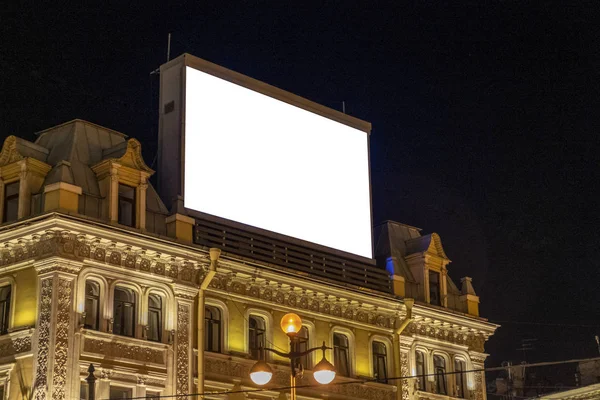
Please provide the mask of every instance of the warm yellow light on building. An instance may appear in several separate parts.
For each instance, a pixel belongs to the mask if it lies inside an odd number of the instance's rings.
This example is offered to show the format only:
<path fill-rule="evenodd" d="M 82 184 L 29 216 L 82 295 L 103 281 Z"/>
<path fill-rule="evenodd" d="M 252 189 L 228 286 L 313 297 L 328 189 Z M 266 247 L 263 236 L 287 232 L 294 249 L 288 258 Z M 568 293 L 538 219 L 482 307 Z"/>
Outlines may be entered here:
<path fill-rule="evenodd" d="M 281 323 L 281 327 L 283 331 L 287 334 L 297 334 L 302 327 L 302 320 L 297 314 L 293 313 L 288 313 L 282 317 Z"/>

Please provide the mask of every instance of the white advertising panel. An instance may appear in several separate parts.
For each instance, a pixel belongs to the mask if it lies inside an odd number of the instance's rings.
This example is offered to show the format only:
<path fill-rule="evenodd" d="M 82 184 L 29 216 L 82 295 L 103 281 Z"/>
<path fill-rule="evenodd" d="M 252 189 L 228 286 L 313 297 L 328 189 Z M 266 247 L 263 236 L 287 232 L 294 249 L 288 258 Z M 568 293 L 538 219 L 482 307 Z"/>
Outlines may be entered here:
<path fill-rule="evenodd" d="M 184 203 L 187 208 L 224 218 L 365 257 L 372 258 L 370 193 L 368 147 L 368 133 L 190 67 L 186 67 L 185 88 L 185 142 Z"/>

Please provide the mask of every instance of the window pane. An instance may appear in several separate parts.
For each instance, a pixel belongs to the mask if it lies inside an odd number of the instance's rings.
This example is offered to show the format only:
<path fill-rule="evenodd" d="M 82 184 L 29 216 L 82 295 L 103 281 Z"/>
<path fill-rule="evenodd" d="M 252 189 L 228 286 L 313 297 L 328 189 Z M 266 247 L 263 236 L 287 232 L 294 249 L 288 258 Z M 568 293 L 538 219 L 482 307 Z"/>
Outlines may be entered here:
<path fill-rule="evenodd" d="M 385 344 L 374 340 L 372 344 L 373 364 L 374 369 L 373 373 L 375 378 L 381 381 L 387 381 L 387 353 Z"/>
<path fill-rule="evenodd" d="M 207 306 L 205 309 L 205 350 L 213 352 L 221 352 L 221 311 L 216 307 L 211 306 Z"/>
<path fill-rule="evenodd" d="M 128 388 L 112 387 L 110 387 L 110 399 L 131 399 L 132 397 L 132 389 Z"/>
<path fill-rule="evenodd" d="M 455 375 L 456 379 L 457 397 L 465 398 L 466 392 L 466 377 L 464 373 L 466 366 L 464 361 L 460 360 L 455 360 L 455 372 L 457 372 Z"/>
<path fill-rule="evenodd" d="M 160 335 L 161 329 L 161 320 L 160 311 L 151 309 L 148 316 L 148 339 L 152 341 L 161 341 Z"/>
<path fill-rule="evenodd" d="M 123 225 L 134 226 L 135 224 L 135 188 L 123 184 L 119 184 L 119 191 L 118 218 L 118 222 Z"/>
<path fill-rule="evenodd" d="M 440 286 L 440 274 L 437 272 L 429 271 L 429 280 L 430 300 L 430 304 L 441 305 Z"/>
<path fill-rule="evenodd" d="M 88 386 L 86 382 L 82 381 L 80 383 L 80 400 L 88 400 Z M 1 399 L 2 399 L 1 395 L 0 398 Z"/>
<path fill-rule="evenodd" d="M 114 302 L 113 317 L 114 321 L 113 328 L 113 333 L 133 337 L 135 333 L 135 307 L 136 303 L 135 294 L 131 289 L 120 287 L 116 287 L 114 293 Z"/>
<path fill-rule="evenodd" d="M 307 351 L 309 348 L 309 332 L 307 326 L 303 326 L 298 333 L 298 351 L 301 352 Z M 300 362 L 305 369 L 309 369 L 313 367 L 312 366 L 310 360 L 310 355 L 306 354 L 300 358 Z"/>
<path fill-rule="evenodd" d="M 8 333 L 9 324 L 10 316 L 10 310 L 11 294 L 12 286 L 4 286 L 0 288 L 0 336 Z"/>
<path fill-rule="evenodd" d="M 447 394 L 446 379 L 446 367 L 445 360 L 442 356 L 434 355 L 435 380 L 436 388 L 436 393 L 441 394 Z"/>
<path fill-rule="evenodd" d="M 348 339 L 344 334 L 334 333 L 334 364 L 336 368 L 339 375 L 344 376 L 350 376 L 349 361 L 349 352 Z"/>
<path fill-rule="evenodd" d="M 146 393 L 146 399 L 149 400 L 159 400 L 160 398 L 160 393 L 156 392 L 152 392 L 148 391 Z"/>
<path fill-rule="evenodd" d="M 4 202 L 4 222 L 16 221 L 18 217 L 18 213 L 19 181 L 8 184 L 5 185 Z"/>
<path fill-rule="evenodd" d="M 264 348 L 265 340 L 265 328 L 266 324 L 263 318 L 256 316 L 250 316 L 249 321 L 249 346 L 250 354 L 253 359 L 257 359 L 261 356 L 260 351 L 261 348 Z"/>
<path fill-rule="evenodd" d="M 99 294 L 100 292 L 98 283 L 91 281 L 87 281 L 85 289 L 86 293 L 85 306 L 85 317 L 84 326 L 86 329 L 90 329 L 99 330 Z"/>
<path fill-rule="evenodd" d="M 426 378 L 424 375 L 426 374 L 425 363 L 425 357 L 423 353 L 417 350 L 416 355 L 416 373 L 418 376 L 418 386 L 419 390 L 424 391 L 425 389 Z"/>

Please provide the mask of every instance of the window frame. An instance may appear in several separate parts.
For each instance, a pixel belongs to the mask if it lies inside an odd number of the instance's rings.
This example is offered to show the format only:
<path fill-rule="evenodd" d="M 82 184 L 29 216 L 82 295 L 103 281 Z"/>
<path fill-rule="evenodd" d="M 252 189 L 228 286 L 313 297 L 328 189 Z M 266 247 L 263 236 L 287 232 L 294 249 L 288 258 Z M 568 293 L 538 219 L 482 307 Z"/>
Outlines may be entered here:
<path fill-rule="evenodd" d="M 20 180 L 16 180 L 12 181 L 3 183 L 4 189 L 2 194 L 3 198 L 3 206 L 2 221 L 3 223 L 16 221 L 20 218 L 18 216 L 20 189 Z M 8 220 L 8 209 L 7 205 L 10 200 L 15 200 L 16 198 L 17 204 L 17 213 L 15 218 Z M 16 194 L 8 195 L 7 194 L 8 187 L 16 184 L 18 189 Z"/>
<path fill-rule="evenodd" d="M 146 300 L 147 307 L 146 311 L 147 315 L 147 326 L 146 339 L 150 341 L 158 343 L 162 343 L 163 339 L 164 323 L 165 306 L 166 300 L 164 296 L 160 293 L 156 291 L 150 291 L 147 295 L 147 302 Z M 151 311 L 157 312 L 158 316 L 158 322 L 157 339 L 151 339 L 149 335 L 151 331 L 150 324 L 150 319 Z M 160 301 L 160 307 L 150 307 L 150 296 L 156 296 Z"/>
<path fill-rule="evenodd" d="M 257 337 L 257 332 L 261 332 L 262 342 L 262 348 L 266 347 L 268 342 L 266 335 L 268 327 L 267 320 L 263 316 L 256 314 L 250 314 L 248 320 L 248 351 L 251 358 L 255 360 L 260 360 L 261 358 L 265 359 L 265 351 L 263 350 L 261 355 L 260 346 L 259 342 L 256 344 L 260 347 L 252 348 L 252 337 L 254 331 L 255 341 Z M 265 326 L 262 328 L 256 327 L 252 328 L 252 320 L 257 320 L 260 319 Z"/>
<path fill-rule="evenodd" d="M 133 186 L 120 182 L 119 181 L 117 191 L 117 222 L 122 225 L 132 227 L 136 227 L 137 221 L 136 222 L 137 210 L 137 187 Z M 131 224 L 122 222 L 122 218 L 121 205 L 121 201 L 128 203 L 131 207 L 132 212 L 131 219 Z M 121 194 L 121 187 L 125 187 L 132 190 L 133 194 L 132 198 L 127 197 Z"/>
<path fill-rule="evenodd" d="M 432 361 L 435 393 L 448 396 L 449 394 L 449 388 L 448 384 L 449 382 L 448 378 L 449 366 L 448 357 L 435 351 L 432 355 Z M 443 368 L 436 366 L 436 358 L 442 359 L 443 363 Z M 440 392 L 440 388 L 444 388 L 444 392 Z"/>
<path fill-rule="evenodd" d="M 388 355 L 389 355 L 388 347 L 389 347 L 387 343 L 376 338 L 373 340 L 371 340 L 371 344 L 372 374 L 376 381 L 382 383 L 388 383 L 389 361 Z M 384 353 L 375 353 L 375 344 L 382 346 Z M 382 365 L 384 369 L 384 377 L 380 379 L 379 372 L 379 366 Z M 383 359 L 383 363 L 379 363 L 381 359 Z"/>
<path fill-rule="evenodd" d="M 350 364 L 350 339 L 345 333 L 341 332 L 333 332 L 333 340 L 332 344 L 334 365 L 336 368 L 338 375 L 348 377 L 352 377 L 352 370 Z M 343 355 L 345 355 L 345 364 L 347 371 L 342 371 L 341 368 L 342 366 L 340 361 L 342 354 L 340 354 L 343 349 Z M 336 338 L 338 337 L 342 338 L 346 341 L 346 345 L 344 348 L 341 344 L 336 344 Z"/>
<path fill-rule="evenodd" d="M 223 324 L 224 314 L 221 308 L 212 304 L 205 304 L 204 321 L 205 326 L 204 327 L 205 332 L 204 345 L 204 351 L 216 353 L 223 353 Z M 214 331 L 210 328 L 214 325 L 218 325 L 217 342 L 217 350 L 213 349 L 212 346 L 208 346 L 209 344 L 213 344 L 215 340 L 213 336 Z M 207 310 L 213 309 L 219 313 L 219 319 L 207 318 Z M 214 322 L 218 320 L 218 323 Z"/>
<path fill-rule="evenodd" d="M 427 385 L 428 365 L 428 359 L 427 355 L 428 355 L 427 351 L 417 348 L 415 351 L 415 374 L 417 377 L 417 387 L 419 391 L 427 391 Z M 420 364 L 418 354 L 422 355 L 422 361 Z"/>
<path fill-rule="evenodd" d="M 138 321 L 138 312 L 139 302 L 140 296 L 138 291 L 133 288 L 123 284 L 117 283 L 114 287 L 112 291 L 112 316 L 113 320 L 112 329 L 112 333 L 116 335 L 127 337 L 136 338 Z M 121 333 L 116 333 L 115 331 L 116 321 L 115 314 L 117 303 L 116 296 L 115 296 L 117 289 L 123 289 L 131 291 L 134 297 L 133 303 L 119 300 L 119 302 L 124 303 L 133 304 L 133 314 L 131 318 L 132 326 L 132 335 L 127 335 L 122 333 L 122 327 L 121 329 Z M 125 313 L 123 313 L 123 318 L 125 318 Z M 125 319 L 122 320 L 125 322 Z"/>
<path fill-rule="evenodd" d="M 249 332 L 250 316 L 256 316 L 260 317 L 264 319 L 266 325 L 265 340 L 265 345 L 270 345 L 273 341 L 272 337 L 273 323 L 273 318 L 270 312 L 266 310 L 258 308 L 247 308 L 244 317 L 244 352 L 249 355 L 251 354 L 249 345 L 250 339 L 249 335 L 250 331 Z M 269 352 L 263 352 L 263 359 L 268 362 L 272 359 L 272 354 Z"/>
<path fill-rule="evenodd" d="M 5 335 L 9 333 L 12 327 L 12 318 L 15 294 L 14 285 L 8 282 L 8 284 L 4 284 L 0 280 L 0 294 L 4 293 L 5 291 L 8 292 L 6 300 L 0 300 L 0 304 L 2 304 L 2 308 L 0 308 L 0 312 L 2 317 L 0 324 L 0 336 Z"/>
<path fill-rule="evenodd" d="M 441 271 L 433 270 L 428 268 L 429 303 L 434 305 L 441 306 L 443 305 L 442 296 L 442 276 Z M 432 278 L 431 280 L 432 275 L 437 276 L 437 282 L 432 286 Z M 437 293 L 437 302 L 434 302 L 432 298 L 432 293 Z M 437 289 L 434 291 L 433 289 Z"/>
<path fill-rule="evenodd" d="M 84 318 L 83 325 L 84 328 L 93 330 L 100 331 L 100 324 L 101 306 L 102 290 L 102 286 L 99 282 L 94 279 L 85 279 L 84 286 L 84 303 L 83 307 L 87 319 L 87 313 L 88 311 L 86 307 L 88 298 L 93 298 L 97 301 L 96 308 L 96 315 L 95 328 L 87 325 Z M 98 287 L 98 296 L 88 295 L 87 291 L 87 287 L 88 283 L 92 283 Z"/>
<path fill-rule="evenodd" d="M 465 360 L 463 357 L 454 357 L 453 370 L 455 378 L 454 382 L 455 386 L 455 394 L 457 398 L 467 399 L 468 393 L 469 392 L 468 385 L 468 376 L 466 371 L 468 370 L 466 358 Z M 457 363 L 462 363 L 462 368 L 460 372 L 456 369 Z M 461 383 L 459 385 L 459 378 Z"/>

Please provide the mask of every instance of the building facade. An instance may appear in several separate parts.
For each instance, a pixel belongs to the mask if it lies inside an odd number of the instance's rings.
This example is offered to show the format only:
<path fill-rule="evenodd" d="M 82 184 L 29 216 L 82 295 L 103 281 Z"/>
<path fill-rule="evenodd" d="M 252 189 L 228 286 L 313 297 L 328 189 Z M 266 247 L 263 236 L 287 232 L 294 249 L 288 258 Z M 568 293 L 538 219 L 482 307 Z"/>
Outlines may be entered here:
<path fill-rule="evenodd" d="M 316 387 L 310 371 L 320 358 L 318 352 L 301 360 L 306 371 L 297 383 L 301 399 L 427 399 L 486 399 L 483 365 L 486 356 L 483 345 L 498 327 L 479 316 L 477 296 L 469 278 L 463 278 L 460 290 L 448 276 L 448 259 L 437 234 L 422 235 L 418 229 L 391 221 L 375 228 L 375 260 L 371 265 L 282 240 L 248 228 L 222 225 L 219 221 L 188 216 L 180 201 L 165 206 L 149 180 L 154 173 L 142 159 L 140 142 L 119 133 L 79 119 L 40 132 L 34 143 L 12 136 L 5 139 L 0 156 L 0 368 L 0 400 L 87 398 L 86 372 L 91 363 L 96 367 L 96 399 L 168 396 L 175 398 L 202 391 L 205 399 L 286 399 L 290 371 L 287 360 L 273 354 L 264 356 L 274 369 L 274 380 L 259 392 L 249 378 L 249 370 L 267 346 L 287 352 L 290 341 L 279 327 L 280 318 L 289 311 L 302 316 L 301 347 L 309 348 L 327 344 L 326 358 L 336 366 L 337 378 L 332 384 Z M 229 390 L 250 392 L 225 394 Z"/>

